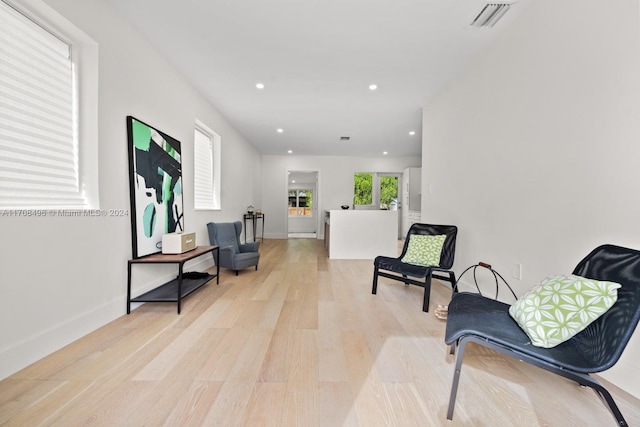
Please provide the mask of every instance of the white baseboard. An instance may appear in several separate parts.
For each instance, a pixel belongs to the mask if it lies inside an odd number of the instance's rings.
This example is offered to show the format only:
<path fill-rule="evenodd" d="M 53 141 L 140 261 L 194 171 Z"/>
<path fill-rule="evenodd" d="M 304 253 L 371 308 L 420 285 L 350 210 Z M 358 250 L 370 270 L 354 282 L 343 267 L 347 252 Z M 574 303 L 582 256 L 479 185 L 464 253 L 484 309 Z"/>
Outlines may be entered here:
<path fill-rule="evenodd" d="M 126 293 L 118 297 L 94 307 L 84 312 L 45 329 L 16 343 L 0 349 L 0 380 L 12 375 L 24 368 L 122 316 L 126 316 Z M 146 283 L 138 286 L 132 291 L 132 295 L 138 295 L 174 278 L 175 274 L 170 275 L 154 277 L 152 282 Z M 214 265 L 212 257 L 202 257 L 202 260 L 196 260 L 186 265 L 184 271 L 197 270 L 206 270 Z M 132 304 L 132 310 L 142 304 Z"/>
<path fill-rule="evenodd" d="M 124 298 L 117 298 L 55 325 L 49 327 L 44 330 L 8 347 L 0 349 L 0 380 L 11 375 L 97 329 L 126 313 L 125 308 L 126 294 Z"/>
<path fill-rule="evenodd" d="M 286 239 L 288 238 L 287 233 L 267 233 L 269 234 L 265 234 L 264 237 L 266 239 Z"/>

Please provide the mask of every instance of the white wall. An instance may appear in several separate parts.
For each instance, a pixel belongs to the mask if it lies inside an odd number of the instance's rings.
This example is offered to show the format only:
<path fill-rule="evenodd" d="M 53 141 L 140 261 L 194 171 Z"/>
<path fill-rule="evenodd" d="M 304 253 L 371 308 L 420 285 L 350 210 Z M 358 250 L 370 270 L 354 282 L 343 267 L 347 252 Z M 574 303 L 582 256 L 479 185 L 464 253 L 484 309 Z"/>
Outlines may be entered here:
<path fill-rule="evenodd" d="M 260 154 L 161 57 L 102 1 L 47 0 L 48 4 L 99 43 L 99 176 L 101 209 L 129 209 L 128 153 L 125 116 L 131 115 L 161 130 L 182 142 L 185 221 L 187 230 L 196 231 L 198 244 L 207 244 L 206 223 L 210 221 L 238 220 L 249 204 L 260 205 Z M 126 304 L 127 260 L 132 256 L 130 218 L 79 218 L 2 217 L 3 243 L 0 247 L 1 276 L 0 297 L 4 307 L 0 311 L 0 379 L 125 313 Z M 193 211 L 193 131 L 196 117 L 222 136 L 222 211 Z M 176 273 L 175 266 L 136 266 L 134 272 L 134 294 L 159 284 Z M 203 257 L 195 265 L 201 269 L 212 265 L 212 259 Z"/>
<path fill-rule="evenodd" d="M 467 266 L 483 260 L 504 274 L 519 295 L 547 276 L 571 272 L 574 266 L 595 247 L 604 243 L 640 248 L 640 80 L 640 37 L 638 0 L 607 1 L 607 7 L 594 0 L 538 0 L 515 6 L 527 8 L 502 38 L 460 76 L 423 111 L 423 188 L 431 188 L 431 194 L 425 193 L 422 200 L 423 220 L 459 225 L 455 269 L 459 273 Z M 640 337 L 637 331 L 621 361 L 603 376 L 640 398 Z M 523 265 L 522 281 L 510 278 L 516 262 Z"/>
<path fill-rule="evenodd" d="M 318 196 L 317 200 L 319 213 L 318 238 L 324 238 L 323 218 L 325 210 L 338 209 L 344 204 L 351 206 L 353 202 L 353 177 L 355 172 L 393 172 L 402 173 L 404 168 L 412 166 L 420 166 L 421 159 L 417 157 L 382 158 L 362 157 L 310 156 L 262 156 L 262 206 L 253 204 L 265 213 L 265 238 L 287 238 L 287 171 L 318 172 Z"/>

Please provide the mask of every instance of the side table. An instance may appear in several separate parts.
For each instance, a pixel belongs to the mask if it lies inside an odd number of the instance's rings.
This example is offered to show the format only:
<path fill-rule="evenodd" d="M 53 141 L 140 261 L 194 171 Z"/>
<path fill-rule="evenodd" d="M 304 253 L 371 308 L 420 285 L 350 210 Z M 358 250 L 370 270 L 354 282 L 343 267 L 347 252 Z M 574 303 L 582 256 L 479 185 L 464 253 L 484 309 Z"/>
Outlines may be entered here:
<path fill-rule="evenodd" d="M 132 302 L 177 302 L 177 313 L 180 314 L 181 308 L 181 300 L 185 297 L 205 284 L 215 277 L 217 285 L 219 282 L 219 246 L 199 246 L 192 250 L 181 254 L 163 254 L 159 253 L 128 260 L 128 267 L 127 300 L 127 314 L 130 314 Z M 131 291 L 132 269 L 132 264 L 178 264 L 178 274 L 176 278 L 145 293 L 135 298 L 131 298 Z M 184 264 L 188 261 L 209 253 L 213 253 L 216 266 L 216 275 L 203 273 L 201 277 L 193 278 L 187 278 L 183 277 L 183 270 Z"/>
<path fill-rule="evenodd" d="M 247 243 L 247 220 L 251 220 L 253 235 L 253 240 L 255 243 L 256 239 L 257 229 L 257 224 L 258 220 L 262 219 L 261 240 L 263 243 L 264 239 L 264 217 L 265 217 L 264 213 L 256 214 L 250 214 L 248 213 L 243 216 L 244 221 L 245 239 L 245 243 Z"/>

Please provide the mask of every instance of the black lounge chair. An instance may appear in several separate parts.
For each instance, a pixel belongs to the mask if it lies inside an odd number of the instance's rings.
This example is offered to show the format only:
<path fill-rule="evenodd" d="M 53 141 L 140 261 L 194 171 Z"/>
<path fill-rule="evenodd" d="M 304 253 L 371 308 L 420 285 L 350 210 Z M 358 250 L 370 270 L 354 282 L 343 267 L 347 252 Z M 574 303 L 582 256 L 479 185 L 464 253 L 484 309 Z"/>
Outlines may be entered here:
<path fill-rule="evenodd" d="M 428 312 L 430 296 L 431 281 L 432 277 L 450 282 L 453 288 L 456 282 L 454 272 L 450 270 L 454 262 L 456 240 L 458 227 L 449 225 L 435 225 L 416 223 L 411 226 L 406 237 L 401 255 L 397 258 L 379 256 L 375 258 L 372 290 L 372 294 L 377 294 L 378 276 L 389 278 L 403 282 L 407 285 L 413 284 L 424 288 L 423 311 Z M 405 255 L 410 241 L 410 236 L 415 234 L 420 235 L 446 235 L 441 254 L 440 262 L 438 267 L 425 267 L 406 263 L 401 261 Z M 432 272 L 441 272 L 447 275 L 435 274 Z"/>
<path fill-rule="evenodd" d="M 616 282 L 623 286 L 617 290 L 618 296 L 616 303 L 606 312 L 574 337 L 552 348 L 533 347 L 529 338 L 508 313 L 509 305 L 477 294 L 462 292 L 454 295 L 449 305 L 445 337 L 445 343 L 451 345 L 451 354 L 458 350 L 447 418 L 452 419 L 466 343 L 472 342 L 492 349 L 577 382 L 581 385 L 591 387 L 607 405 L 620 427 L 628 425 L 610 394 L 601 383 L 589 375 L 609 369 L 617 362 L 633 333 L 640 318 L 640 251 L 609 245 L 604 245 L 595 249 L 577 265 L 572 274 L 592 279 Z"/>

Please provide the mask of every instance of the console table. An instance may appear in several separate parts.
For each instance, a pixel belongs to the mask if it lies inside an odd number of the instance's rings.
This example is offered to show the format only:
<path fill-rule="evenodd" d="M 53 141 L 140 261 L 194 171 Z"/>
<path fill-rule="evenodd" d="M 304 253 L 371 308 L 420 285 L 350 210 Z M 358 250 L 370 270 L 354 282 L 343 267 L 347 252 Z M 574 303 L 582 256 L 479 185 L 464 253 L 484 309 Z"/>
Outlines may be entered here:
<path fill-rule="evenodd" d="M 205 284 L 215 277 L 217 285 L 219 282 L 219 246 L 199 246 L 192 250 L 181 254 L 163 254 L 159 253 L 128 260 L 127 308 L 127 314 L 130 314 L 132 302 L 177 302 L 177 313 L 180 314 L 181 308 L 181 300 L 185 297 Z M 178 264 L 178 274 L 176 278 L 145 293 L 135 298 L 131 298 L 131 290 L 132 268 L 132 264 Z M 209 253 L 213 253 L 216 267 L 216 274 L 201 273 L 201 277 L 191 278 L 183 277 L 183 266 L 188 261 Z"/>
<path fill-rule="evenodd" d="M 245 239 L 245 243 L 247 243 L 247 220 L 251 220 L 253 235 L 253 241 L 256 242 L 256 232 L 257 222 L 260 218 L 262 221 L 261 237 L 262 243 L 264 240 L 264 213 L 256 214 L 250 214 L 246 213 L 248 214 L 244 214 L 244 221 Z"/>

